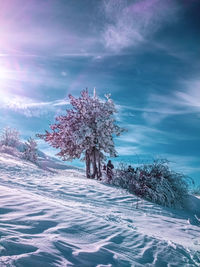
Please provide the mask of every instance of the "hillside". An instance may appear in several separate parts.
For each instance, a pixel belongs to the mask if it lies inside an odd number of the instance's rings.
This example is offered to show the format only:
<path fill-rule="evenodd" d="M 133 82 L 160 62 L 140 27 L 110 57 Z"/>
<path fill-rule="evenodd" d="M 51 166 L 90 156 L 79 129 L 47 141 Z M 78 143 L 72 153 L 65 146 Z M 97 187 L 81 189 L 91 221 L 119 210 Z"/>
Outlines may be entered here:
<path fill-rule="evenodd" d="M 10 155 L 1 153 L 0 160 L 0 266 L 40 267 L 57 266 L 99 266 L 156 266 L 160 267 L 167 266 L 199 266 L 200 260 L 200 200 L 192 196 L 188 199 L 187 210 L 176 210 L 159 206 L 146 201 L 140 200 L 137 208 L 137 198 L 123 190 L 90 179 L 86 179 L 83 171 L 65 165 L 57 161 L 43 157 L 43 162 L 46 167 L 46 171 L 33 164 Z"/>

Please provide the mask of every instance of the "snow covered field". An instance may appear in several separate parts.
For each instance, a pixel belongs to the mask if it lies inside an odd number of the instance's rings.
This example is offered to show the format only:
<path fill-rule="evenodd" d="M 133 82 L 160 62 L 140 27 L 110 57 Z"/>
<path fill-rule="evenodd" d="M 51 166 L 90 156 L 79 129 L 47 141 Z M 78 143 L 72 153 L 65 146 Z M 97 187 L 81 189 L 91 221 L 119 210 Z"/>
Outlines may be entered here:
<path fill-rule="evenodd" d="M 137 210 L 137 198 L 123 190 L 90 179 L 86 179 L 83 172 L 76 169 L 70 168 L 55 162 L 54 166 L 48 171 L 42 170 L 33 164 L 5 154 L 0 154 L 0 267 L 15 266 L 19 267 L 82 266 L 103 266 L 155 266 L 159 267 L 170 266 L 200 266 L 200 200 L 195 198 L 188 200 L 188 207 L 191 211 L 180 211 L 162 207 L 146 201 L 139 200 L 139 205 Z M 53 165 L 53 161 L 45 166 Z"/>

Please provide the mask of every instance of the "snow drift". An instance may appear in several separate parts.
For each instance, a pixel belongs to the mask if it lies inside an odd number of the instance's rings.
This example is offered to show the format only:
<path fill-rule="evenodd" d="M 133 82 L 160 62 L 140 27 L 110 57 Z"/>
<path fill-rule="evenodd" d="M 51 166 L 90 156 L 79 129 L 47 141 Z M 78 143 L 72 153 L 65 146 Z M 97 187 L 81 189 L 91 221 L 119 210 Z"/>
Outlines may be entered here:
<path fill-rule="evenodd" d="M 84 172 L 57 162 L 45 160 L 48 170 L 44 170 L 31 163 L 7 154 L 0 154 L 0 267 L 13 266 L 28 267 L 69 266 L 121 266 L 199 266 L 200 260 L 200 200 L 194 197 L 188 198 L 188 210 L 177 210 L 170 208 L 165 208 L 147 201 L 140 200 L 137 208 L 137 197 L 128 193 L 124 190 L 85 178 Z"/>

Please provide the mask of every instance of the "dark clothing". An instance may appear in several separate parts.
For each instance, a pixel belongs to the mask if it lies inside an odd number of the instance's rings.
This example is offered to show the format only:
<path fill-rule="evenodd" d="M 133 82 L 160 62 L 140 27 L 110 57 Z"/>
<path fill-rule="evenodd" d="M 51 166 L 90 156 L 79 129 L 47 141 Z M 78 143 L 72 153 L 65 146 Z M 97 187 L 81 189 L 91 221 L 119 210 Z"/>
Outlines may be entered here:
<path fill-rule="evenodd" d="M 112 163 L 108 163 L 107 165 L 107 169 L 110 168 L 110 169 L 114 169 L 114 165 Z"/>
<path fill-rule="evenodd" d="M 107 167 L 107 176 L 110 182 L 111 178 L 112 180 L 113 175 L 113 171 L 112 170 L 114 169 L 114 165 L 110 162 L 108 162 Z"/>
<path fill-rule="evenodd" d="M 130 172 L 134 172 L 134 168 L 130 166 L 129 165 L 127 171 Z"/>

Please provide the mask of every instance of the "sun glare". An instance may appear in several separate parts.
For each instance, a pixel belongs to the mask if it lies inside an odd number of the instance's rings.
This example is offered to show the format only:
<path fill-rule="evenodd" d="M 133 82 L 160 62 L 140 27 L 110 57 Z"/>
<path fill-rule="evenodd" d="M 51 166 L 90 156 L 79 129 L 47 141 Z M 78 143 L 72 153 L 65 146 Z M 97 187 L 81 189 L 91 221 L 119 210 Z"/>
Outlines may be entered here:
<path fill-rule="evenodd" d="M 5 100 L 5 98 L 11 95 L 15 95 L 17 91 L 21 91 L 22 82 L 25 76 L 26 72 L 22 70 L 22 69 L 19 64 L 15 59 L 8 57 L 0 57 L 0 97 L 1 97 L 0 101 Z"/>

